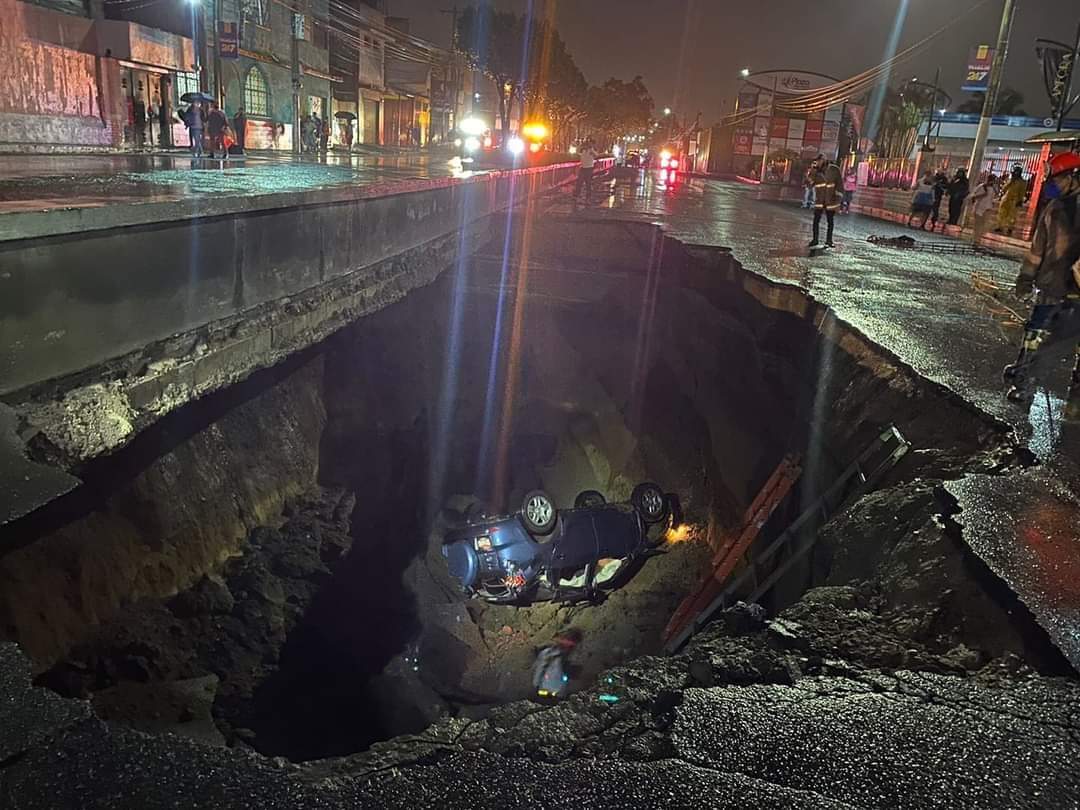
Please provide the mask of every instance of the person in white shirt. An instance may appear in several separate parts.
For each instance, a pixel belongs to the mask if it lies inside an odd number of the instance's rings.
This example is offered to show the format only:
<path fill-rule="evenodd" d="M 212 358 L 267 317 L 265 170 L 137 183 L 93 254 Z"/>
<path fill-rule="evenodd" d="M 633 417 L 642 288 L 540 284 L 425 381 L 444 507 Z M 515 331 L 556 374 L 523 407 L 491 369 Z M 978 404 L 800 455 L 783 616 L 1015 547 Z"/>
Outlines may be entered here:
<path fill-rule="evenodd" d="M 580 165 L 574 191 L 574 198 L 577 202 L 583 186 L 585 190 L 585 199 L 586 203 L 590 202 L 592 189 L 592 181 L 597 153 L 590 139 L 583 146 L 579 152 Z"/>
<path fill-rule="evenodd" d="M 992 216 L 997 207 L 998 185 L 998 178 L 992 172 L 977 185 L 968 199 L 972 220 L 973 230 L 972 241 L 974 245 L 978 245 L 992 224 Z"/>

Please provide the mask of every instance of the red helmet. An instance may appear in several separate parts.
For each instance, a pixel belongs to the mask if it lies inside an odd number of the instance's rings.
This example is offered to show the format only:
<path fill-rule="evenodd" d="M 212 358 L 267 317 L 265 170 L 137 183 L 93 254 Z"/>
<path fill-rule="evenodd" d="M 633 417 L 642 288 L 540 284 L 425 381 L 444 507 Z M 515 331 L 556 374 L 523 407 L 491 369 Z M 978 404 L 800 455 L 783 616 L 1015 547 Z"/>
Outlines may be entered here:
<path fill-rule="evenodd" d="M 1070 172 L 1080 169 L 1080 153 L 1072 152 L 1058 154 L 1052 157 L 1048 163 L 1049 167 L 1049 173 L 1051 177 Z"/>

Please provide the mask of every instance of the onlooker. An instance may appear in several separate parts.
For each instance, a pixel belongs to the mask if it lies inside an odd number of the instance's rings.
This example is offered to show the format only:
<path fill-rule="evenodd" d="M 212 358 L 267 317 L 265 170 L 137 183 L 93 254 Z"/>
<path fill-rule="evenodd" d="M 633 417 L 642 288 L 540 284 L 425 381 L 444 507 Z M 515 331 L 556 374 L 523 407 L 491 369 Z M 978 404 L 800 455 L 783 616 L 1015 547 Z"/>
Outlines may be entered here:
<path fill-rule="evenodd" d="M 1023 176 L 1023 169 L 1019 164 L 1013 168 L 1011 177 L 1003 191 L 998 212 L 997 231 L 1008 236 L 1012 235 L 1020 208 L 1027 194 L 1027 184 Z"/>
<path fill-rule="evenodd" d="M 228 154 L 223 142 L 225 133 L 228 127 L 228 120 L 223 111 L 219 109 L 216 102 L 210 102 L 210 110 L 206 122 L 206 127 L 210 149 L 210 155 L 213 159 L 219 150 L 223 158 L 227 158 Z"/>
<path fill-rule="evenodd" d="M 970 209 L 973 230 L 972 241 L 974 245 L 978 246 L 986 232 L 990 229 L 992 216 L 997 203 L 998 179 L 991 171 L 975 188 L 970 197 Z"/>
<path fill-rule="evenodd" d="M 940 169 L 933 176 L 933 199 L 930 219 L 931 221 L 931 232 L 935 231 L 940 217 L 940 208 L 949 184 L 948 178 L 944 171 Z"/>
<path fill-rule="evenodd" d="M 820 223 L 822 213 L 826 214 L 827 222 L 826 247 L 830 248 L 834 247 L 833 241 L 835 214 L 839 208 L 843 186 L 843 180 L 840 168 L 834 163 L 827 161 L 822 155 L 814 163 L 814 199 L 813 238 L 808 247 L 818 247 Z"/>
<path fill-rule="evenodd" d="M 810 165 L 805 172 L 803 184 L 804 188 L 802 207 L 808 209 L 812 208 L 814 204 L 814 179 L 815 167 L 818 161 L 823 159 L 823 155 L 819 155 Z"/>
<path fill-rule="evenodd" d="M 591 138 L 585 142 L 579 152 L 580 165 L 574 191 L 574 200 L 577 202 L 583 187 L 585 191 L 585 199 L 586 203 L 590 202 L 592 190 L 592 182 L 597 154 Z"/>
<path fill-rule="evenodd" d="M 185 115 L 185 123 L 188 127 L 191 143 L 191 148 L 193 156 L 198 157 L 203 157 L 203 135 L 205 119 L 201 105 L 196 102 L 189 107 Z"/>
<path fill-rule="evenodd" d="M 144 149 L 146 144 L 147 106 L 144 97 L 144 90 L 142 81 L 137 82 L 137 89 L 132 108 L 135 147 L 140 150 Z"/>
<path fill-rule="evenodd" d="M 969 193 L 969 183 L 965 168 L 958 168 L 948 186 L 949 202 L 949 212 L 948 225 L 958 225 L 962 213 L 964 202 Z"/>
<path fill-rule="evenodd" d="M 934 174 L 928 169 L 915 189 L 912 199 L 911 212 L 907 223 L 908 227 L 914 227 L 913 223 L 917 216 L 922 216 L 918 228 L 924 230 L 934 204 L 935 186 Z"/>
<path fill-rule="evenodd" d="M 240 154 L 244 154 L 246 138 L 246 115 L 243 107 L 241 105 L 233 116 L 233 127 L 237 148 Z"/>
<path fill-rule="evenodd" d="M 857 174 L 854 169 L 850 169 L 844 176 L 843 195 L 841 205 L 841 211 L 844 213 L 849 213 L 854 194 L 857 187 Z"/>

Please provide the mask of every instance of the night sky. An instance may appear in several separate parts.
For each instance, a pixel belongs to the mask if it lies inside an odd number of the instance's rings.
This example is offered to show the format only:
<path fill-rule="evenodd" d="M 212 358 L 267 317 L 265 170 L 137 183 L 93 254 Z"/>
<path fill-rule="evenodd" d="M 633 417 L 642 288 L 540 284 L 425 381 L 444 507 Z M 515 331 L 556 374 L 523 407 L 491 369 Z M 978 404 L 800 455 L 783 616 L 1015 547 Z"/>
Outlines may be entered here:
<path fill-rule="evenodd" d="M 609 76 L 628 77 L 643 74 L 658 107 L 669 106 L 690 117 L 700 110 L 706 123 L 719 117 L 725 99 L 730 110 L 740 67 L 813 70 L 843 79 L 881 62 L 890 30 L 902 0 L 601 0 L 546 0 L 557 3 L 558 28 L 588 80 L 597 84 Z M 1034 50 L 1034 40 L 1041 36 L 1072 42 L 1080 16 L 1078 0 L 1019 0 L 1004 83 L 1023 92 L 1028 114 L 1045 115 L 1049 107 Z M 979 9 L 946 32 L 920 56 L 898 68 L 897 76 L 932 81 L 935 68 L 942 69 L 942 85 L 958 103 L 968 98 L 959 89 L 971 45 L 996 42 L 1003 0 L 988 0 Z M 978 0 L 910 0 L 900 48 L 922 39 L 974 5 Z M 412 18 L 413 32 L 444 45 L 450 42 L 450 15 L 438 11 L 453 6 L 455 0 L 388 0 L 391 14 Z M 522 10 L 528 0 L 501 0 L 502 7 Z"/>

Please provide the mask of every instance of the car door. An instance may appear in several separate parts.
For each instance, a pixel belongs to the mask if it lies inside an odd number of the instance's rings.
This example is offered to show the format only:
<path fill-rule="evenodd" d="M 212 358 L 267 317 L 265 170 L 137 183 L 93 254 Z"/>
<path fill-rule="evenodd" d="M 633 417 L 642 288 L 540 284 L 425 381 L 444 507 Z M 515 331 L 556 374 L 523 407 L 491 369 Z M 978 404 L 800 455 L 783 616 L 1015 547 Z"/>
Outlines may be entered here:
<path fill-rule="evenodd" d="M 599 549 L 597 536 L 591 513 L 595 510 L 587 509 L 575 509 L 560 511 L 558 534 L 553 540 L 549 559 L 551 568 L 556 571 L 563 572 L 575 571 L 596 560 Z"/>

